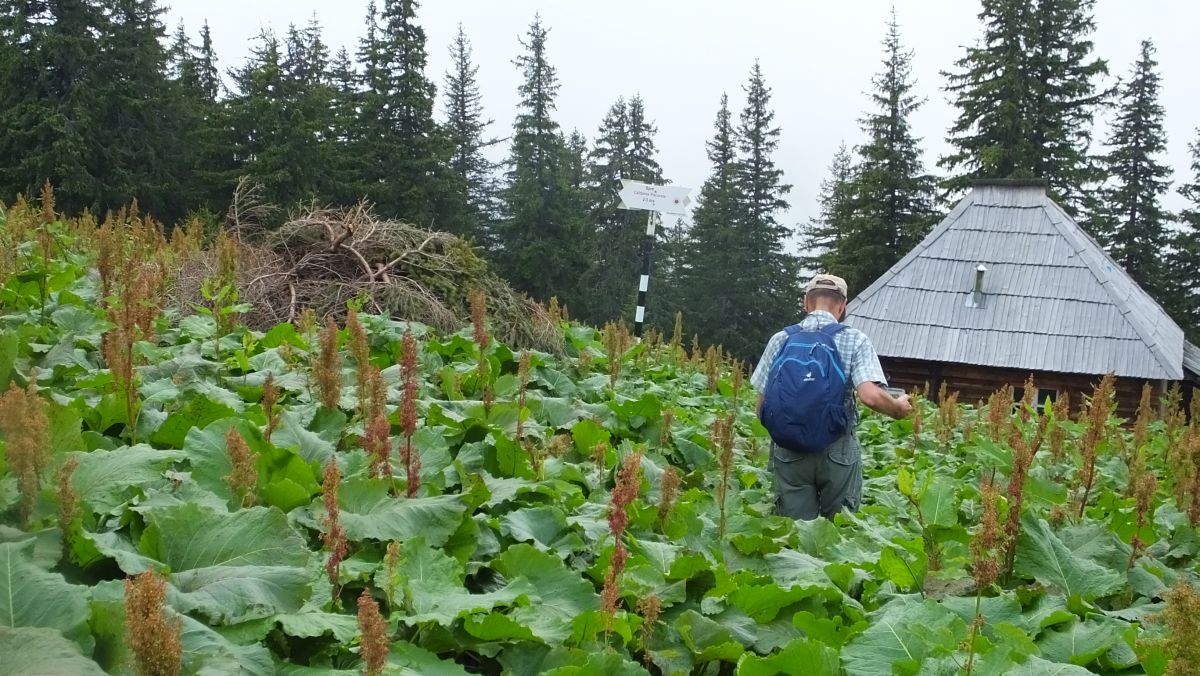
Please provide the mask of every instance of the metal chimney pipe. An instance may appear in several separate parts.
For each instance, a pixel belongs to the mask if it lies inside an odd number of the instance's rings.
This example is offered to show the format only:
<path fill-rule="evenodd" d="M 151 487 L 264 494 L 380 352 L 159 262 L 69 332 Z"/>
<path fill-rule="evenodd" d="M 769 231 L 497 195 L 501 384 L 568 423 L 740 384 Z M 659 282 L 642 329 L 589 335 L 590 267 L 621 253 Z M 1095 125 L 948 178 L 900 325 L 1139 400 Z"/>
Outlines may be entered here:
<path fill-rule="evenodd" d="M 984 276 L 987 270 L 986 266 L 982 264 L 977 265 L 974 292 L 978 295 L 982 295 L 983 291 L 983 286 Z"/>

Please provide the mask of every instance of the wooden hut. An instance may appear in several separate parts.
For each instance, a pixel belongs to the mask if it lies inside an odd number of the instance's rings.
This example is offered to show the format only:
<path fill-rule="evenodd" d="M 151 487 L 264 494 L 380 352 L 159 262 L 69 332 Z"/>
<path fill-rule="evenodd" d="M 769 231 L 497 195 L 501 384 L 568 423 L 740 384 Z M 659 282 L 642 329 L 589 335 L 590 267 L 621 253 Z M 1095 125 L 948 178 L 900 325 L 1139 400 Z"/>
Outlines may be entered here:
<path fill-rule="evenodd" d="M 1046 194 L 1044 182 L 1000 179 L 980 182 L 919 245 L 849 303 L 846 323 L 865 331 L 878 351 L 891 384 L 908 389 L 928 385 L 934 392 L 944 383 L 967 403 L 982 399 L 1008 383 L 1021 394 L 1024 381 L 1032 373 L 1037 383 L 1039 404 L 1068 392 L 1076 403 L 1107 372 L 1118 376 L 1119 413 L 1129 416 L 1136 407 L 1144 383 L 1150 382 L 1159 393 L 1174 383 L 1183 383 L 1189 395 L 1200 374 L 1200 351 L 1185 342 L 1183 332 L 1145 291 Z"/>

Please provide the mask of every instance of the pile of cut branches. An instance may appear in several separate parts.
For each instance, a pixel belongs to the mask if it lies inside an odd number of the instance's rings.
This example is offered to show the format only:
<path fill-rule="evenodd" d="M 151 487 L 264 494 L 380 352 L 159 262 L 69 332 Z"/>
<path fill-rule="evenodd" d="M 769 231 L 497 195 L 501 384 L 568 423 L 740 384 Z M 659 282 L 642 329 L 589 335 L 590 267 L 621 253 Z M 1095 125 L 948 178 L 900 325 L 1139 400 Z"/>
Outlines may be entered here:
<path fill-rule="evenodd" d="M 470 321 L 468 296 L 477 289 L 485 295 L 495 337 L 508 344 L 560 353 L 563 335 L 544 307 L 514 290 L 491 270 L 466 241 L 448 233 L 425 230 L 405 223 L 377 219 L 365 203 L 345 209 L 313 208 L 290 219 L 276 230 L 239 242 L 238 283 L 240 299 L 254 308 L 244 321 L 250 326 L 261 329 L 296 319 L 304 308 L 312 308 L 319 317 L 343 318 L 349 301 L 360 300 L 365 311 L 425 323 L 445 333 L 465 327 Z M 200 278 L 218 263 L 203 256 L 189 262 L 188 278 Z"/>

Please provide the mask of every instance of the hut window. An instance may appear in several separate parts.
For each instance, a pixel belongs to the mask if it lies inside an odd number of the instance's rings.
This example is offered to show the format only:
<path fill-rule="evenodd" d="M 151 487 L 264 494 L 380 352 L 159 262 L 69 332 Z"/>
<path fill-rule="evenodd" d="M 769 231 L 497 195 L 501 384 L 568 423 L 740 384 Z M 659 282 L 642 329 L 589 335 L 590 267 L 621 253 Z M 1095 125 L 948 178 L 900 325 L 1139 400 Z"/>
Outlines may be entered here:
<path fill-rule="evenodd" d="M 1036 396 L 1036 408 L 1040 411 L 1044 411 L 1047 402 L 1055 402 L 1058 397 L 1058 389 L 1038 388 Z M 1024 399 L 1025 391 L 1024 387 L 1013 387 L 1013 400 L 1014 404 L 1021 402 Z"/>

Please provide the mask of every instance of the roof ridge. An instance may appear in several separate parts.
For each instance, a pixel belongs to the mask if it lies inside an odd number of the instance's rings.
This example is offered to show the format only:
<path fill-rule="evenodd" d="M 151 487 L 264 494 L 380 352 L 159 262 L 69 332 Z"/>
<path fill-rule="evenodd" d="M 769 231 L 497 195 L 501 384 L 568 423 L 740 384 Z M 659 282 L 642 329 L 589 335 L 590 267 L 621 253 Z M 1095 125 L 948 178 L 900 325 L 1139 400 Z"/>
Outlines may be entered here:
<path fill-rule="evenodd" d="M 1146 298 L 1161 315 L 1174 325 L 1173 321 L 1166 312 L 1115 260 L 1056 203 L 1048 198 L 1042 203 L 1048 219 L 1057 232 L 1076 250 L 1085 266 L 1108 295 L 1123 317 L 1154 356 L 1159 365 L 1176 380 L 1183 379 L 1182 353 L 1177 361 L 1165 354 L 1164 346 L 1150 334 L 1142 324 L 1131 317 L 1134 311 L 1128 300 L 1117 293 L 1111 282 L 1111 277 L 1103 274 L 1089 257 L 1082 255 L 1089 249 L 1111 264 L 1114 270 Z"/>

